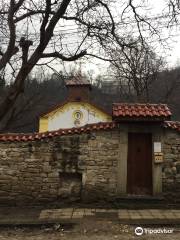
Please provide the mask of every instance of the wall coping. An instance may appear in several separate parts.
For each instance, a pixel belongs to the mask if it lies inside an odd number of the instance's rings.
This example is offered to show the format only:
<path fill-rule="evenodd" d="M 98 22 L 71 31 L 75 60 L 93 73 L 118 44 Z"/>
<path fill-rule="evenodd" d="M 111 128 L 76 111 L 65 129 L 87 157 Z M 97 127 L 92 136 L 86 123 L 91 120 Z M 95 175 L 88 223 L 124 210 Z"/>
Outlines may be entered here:
<path fill-rule="evenodd" d="M 50 138 L 58 136 L 69 135 L 85 133 L 88 133 L 97 130 L 101 130 L 112 129 L 116 127 L 118 125 L 114 122 L 98 122 L 100 123 L 88 124 L 82 127 L 73 128 L 54 130 L 56 131 L 50 131 L 39 133 L 31 133 L 27 134 L 23 133 L 8 133 L 0 134 L 0 141 L 2 142 L 6 142 L 11 141 L 9 142 L 20 141 L 25 141 L 23 142 L 29 141 L 42 140 L 40 139 Z"/>
<path fill-rule="evenodd" d="M 52 138 L 57 136 L 70 135 L 86 133 L 89 133 L 93 131 L 106 130 L 115 129 L 113 128 L 120 127 L 118 126 L 124 123 L 110 122 L 98 122 L 100 123 L 88 124 L 82 127 L 75 128 L 61 129 L 54 131 L 49 131 L 40 133 L 34 132 L 36 133 L 6 133 L 0 134 L 0 142 L 19 142 L 24 141 L 22 142 L 31 141 L 35 141 L 44 139 L 48 138 Z M 162 127 L 172 129 L 180 133 L 180 122 L 176 121 L 164 121 Z"/>

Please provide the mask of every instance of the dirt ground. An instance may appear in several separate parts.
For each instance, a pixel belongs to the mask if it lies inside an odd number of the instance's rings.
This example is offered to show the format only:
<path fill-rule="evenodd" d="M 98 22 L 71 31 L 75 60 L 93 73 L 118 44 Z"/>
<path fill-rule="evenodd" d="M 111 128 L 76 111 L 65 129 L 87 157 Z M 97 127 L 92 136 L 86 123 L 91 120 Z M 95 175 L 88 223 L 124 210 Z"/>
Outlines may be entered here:
<path fill-rule="evenodd" d="M 49 226 L 45 226 L 11 227 L 0 227 L 0 240 L 113 240 L 118 239 L 122 240 L 137 239 L 145 239 L 150 240 L 148 239 L 169 240 L 180 240 L 180 227 L 162 226 L 148 226 L 148 228 L 155 229 L 159 228 L 164 229 L 162 228 L 170 229 L 174 231 L 173 233 L 165 234 L 144 234 L 141 236 L 135 236 L 135 230 L 136 226 L 123 225 L 118 223 L 106 220 L 98 220 L 96 221 L 84 221 L 79 224 L 75 225 L 63 225 L 57 224 Z"/>

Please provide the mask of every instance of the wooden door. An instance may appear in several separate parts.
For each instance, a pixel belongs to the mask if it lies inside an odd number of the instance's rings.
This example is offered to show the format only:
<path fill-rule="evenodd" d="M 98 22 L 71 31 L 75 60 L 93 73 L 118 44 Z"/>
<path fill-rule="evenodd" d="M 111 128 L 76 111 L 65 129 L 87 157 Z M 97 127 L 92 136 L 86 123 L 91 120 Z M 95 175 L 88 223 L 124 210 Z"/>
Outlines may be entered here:
<path fill-rule="evenodd" d="M 129 194 L 142 195 L 148 195 L 152 194 L 152 135 L 149 133 L 129 133 L 128 136 L 128 152 L 127 173 L 127 191 Z"/>

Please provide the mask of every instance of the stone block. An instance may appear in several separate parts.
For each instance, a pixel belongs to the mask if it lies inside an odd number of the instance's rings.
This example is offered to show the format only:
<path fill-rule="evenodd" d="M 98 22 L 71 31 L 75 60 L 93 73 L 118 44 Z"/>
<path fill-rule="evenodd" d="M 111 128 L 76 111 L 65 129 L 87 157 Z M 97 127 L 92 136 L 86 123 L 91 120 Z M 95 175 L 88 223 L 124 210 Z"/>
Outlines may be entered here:
<path fill-rule="evenodd" d="M 58 190 L 56 189 L 49 189 L 49 193 L 52 195 L 56 195 L 57 197 L 58 193 Z"/>
<path fill-rule="evenodd" d="M 26 171 L 30 173 L 34 173 L 32 174 L 37 173 L 39 174 L 40 172 L 41 171 L 37 168 L 27 168 Z"/>
<path fill-rule="evenodd" d="M 12 189 L 12 185 L 8 182 L 0 182 L 0 189 L 4 191 L 10 191 Z"/>
<path fill-rule="evenodd" d="M 52 171 L 51 166 L 43 166 L 43 171 L 46 173 L 50 173 Z"/>
<path fill-rule="evenodd" d="M 51 183 L 55 183 L 59 182 L 59 178 L 55 177 L 50 177 L 52 178 L 48 177 L 47 179 L 49 180 L 46 182 Z"/>
<path fill-rule="evenodd" d="M 48 173 L 48 178 L 58 178 L 59 176 L 59 172 L 52 172 Z"/>

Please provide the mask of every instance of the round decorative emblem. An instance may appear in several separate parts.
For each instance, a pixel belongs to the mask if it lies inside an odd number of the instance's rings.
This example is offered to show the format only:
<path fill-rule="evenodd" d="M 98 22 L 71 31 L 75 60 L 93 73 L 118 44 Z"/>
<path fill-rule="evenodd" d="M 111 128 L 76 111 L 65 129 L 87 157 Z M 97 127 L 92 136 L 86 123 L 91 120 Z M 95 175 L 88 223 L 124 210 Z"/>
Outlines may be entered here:
<path fill-rule="evenodd" d="M 77 110 L 73 112 L 73 117 L 75 120 L 79 120 L 80 121 L 83 117 L 83 113 L 79 110 Z"/>

